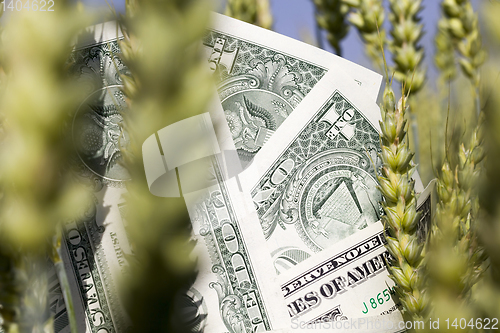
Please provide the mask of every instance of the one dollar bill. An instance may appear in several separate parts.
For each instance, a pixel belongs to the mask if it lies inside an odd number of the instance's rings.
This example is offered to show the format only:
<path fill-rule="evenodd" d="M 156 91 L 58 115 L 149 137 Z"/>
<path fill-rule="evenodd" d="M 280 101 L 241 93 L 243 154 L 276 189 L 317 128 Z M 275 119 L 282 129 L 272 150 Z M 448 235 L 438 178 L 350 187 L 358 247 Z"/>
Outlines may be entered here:
<path fill-rule="evenodd" d="M 131 326 L 118 292 L 119 282 L 127 272 L 128 264 L 126 258 L 133 255 L 127 235 L 126 208 L 123 196 L 129 175 L 120 162 L 120 149 L 126 149 L 128 136 L 121 126 L 123 114 L 127 112 L 123 94 L 120 89 L 121 83 L 120 75 L 128 71 L 120 59 L 116 25 L 112 22 L 92 27 L 73 54 L 72 71 L 76 78 L 86 83 L 88 88 L 88 97 L 83 105 L 69 115 L 69 123 L 72 129 L 72 138 L 79 150 L 79 160 L 75 161 L 81 181 L 87 183 L 94 193 L 94 202 L 84 213 L 82 219 L 66 223 L 63 247 L 63 258 L 70 283 L 80 332 L 124 332 Z M 224 176 L 224 163 L 214 156 L 210 159 L 211 175 L 216 181 L 212 187 L 192 195 L 185 195 L 198 244 L 199 274 L 194 285 L 180 301 L 181 307 L 175 310 L 189 314 L 182 317 L 192 330 L 244 332 L 262 331 L 286 327 L 289 322 L 272 268 L 269 254 L 261 249 L 266 246 L 249 195 L 242 193 L 235 179 L 227 180 Z M 221 150 L 236 150 L 220 103 L 216 103 L 210 115 L 217 129 L 217 135 Z"/>
<path fill-rule="evenodd" d="M 377 173 L 381 165 L 379 133 L 380 110 L 374 102 L 359 92 L 348 76 L 332 69 L 304 101 L 304 105 L 298 108 L 287 120 L 285 124 L 259 153 L 252 164 L 243 174 L 242 180 L 245 189 L 250 190 L 263 232 L 276 270 L 280 273 L 380 220 L 383 211 L 380 204 L 382 197 L 377 187 Z M 418 187 L 422 188 L 418 178 Z"/>

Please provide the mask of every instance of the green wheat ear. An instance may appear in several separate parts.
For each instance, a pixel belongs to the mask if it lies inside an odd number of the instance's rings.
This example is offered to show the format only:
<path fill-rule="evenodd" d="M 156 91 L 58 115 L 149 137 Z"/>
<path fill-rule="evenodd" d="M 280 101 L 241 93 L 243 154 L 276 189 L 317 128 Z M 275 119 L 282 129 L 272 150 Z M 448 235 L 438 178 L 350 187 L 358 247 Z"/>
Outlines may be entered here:
<path fill-rule="evenodd" d="M 142 157 L 142 144 L 147 138 L 166 126 L 189 117 L 205 112 L 207 103 L 215 92 L 201 50 L 195 46 L 204 34 L 210 11 L 203 1 L 146 0 L 140 1 L 127 0 L 126 5 L 127 14 L 122 21 L 122 27 L 125 37 L 120 43 L 122 59 L 129 69 L 130 74 L 122 75 L 123 87 L 130 109 L 123 114 L 125 131 L 129 134 L 130 145 L 122 151 L 124 163 L 131 175 L 132 180 L 126 184 L 128 192 L 126 196 L 128 235 L 134 249 L 135 259 L 130 262 L 130 275 L 121 290 L 125 304 L 133 324 L 132 332 L 170 332 L 183 331 L 182 318 L 175 300 L 179 293 L 185 292 L 192 284 L 196 276 L 195 271 L 196 264 L 191 255 L 194 245 L 191 241 L 191 224 L 183 198 L 161 198 L 153 196 L 148 189 Z"/>
<path fill-rule="evenodd" d="M 42 331 L 44 324 L 41 314 L 45 312 L 47 291 L 42 268 L 52 249 L 52 240 L 61 223 L 79 218 L 80 205 L 88 199 L 87 192 L 76 183 L 71 168 L 72 163 L 77 157 L 67 132 L 68 110 L 77 110 L 83 98 L 81 87 L 67 74 L 67 64 L 71 51 L 73 40 L 77 33 L 90 23 L 89 15 L 77 11 L 65 1 L 55 3 L 54 12 L 47 16 L 37 12 L 20 12 L 12 16 L 2 33 L 0 56 L 0 78 L 1 82 L 0 115 L 1 122 L 0 143 L 0 313 L 3 318 L 3 327 L 8 332 L 23 332 Z M 71 307 L 67 302 L 66 306 L 70 311 Z"/>
<path fill-rule="evenodd" d="M 434 59 L 437 68 L 440 70 L 442 83 L 446 83 L 447 81 L 455 78 L 457 73 L 456 69 L 455 56 L 454 52 L 455 52 L 454 46 L 452 41 L 447 30 L 442 23 L 444 19 L 442 17 L 439 22 L 438 28 L 438 32 L 435 37 L 436 53 Z"/>
<path fill-rule="evenodd" d="M 408 111 L 407 99 L 404 93 L 406 89 L 403 85 L 403 95 L 396 104 L 395 95 L 387 75 L 387 65 L 384 56 L 383 57 L 386 74 L 386 86 L 383 97 L 383 102 L 380 106 L 382 118 L 380 123 L 381 131 L 381 157 L 383 165 L 378 176 L 379 188 L 384 198 L 382 204 L 385 214 L 382 218 L 383 225 L 389 230 L 386 236 L 387 243 L 386 248 L 394 259 L 388 266 L 389 276 L 395 283 L 395 289 L 398 299 L 402 305 L 402 313 L 405 320 L 420 321 L 426 318 L 429 303 L 424 286 L 423 266 L 424 262 L 424 244 L 418 241 L 417 228 L 420 215 L 416 209 L 416 200 L 414 188 L 414 182 L 411 178 L 416 168 L 412 161 L 414 154 L 410 151 L 407 137 L 405 117 Z M 383 46 L 381 40 L 380 45 L 383 54 Z"/>
<path fill-rule="evenodd" d="M 482 141 L 475 132 L 472 136 L 476 138 L 467 149 L 462 143 L 457 153 L 459 158 L 458 164 L 453 166 L 446 157 L 438 176 L 437 188 L 438 202 L 429 240 L 427 268 L 429 290 L 433 303 L 431 316 L 445 318 L 451 313 L 462 318 L 473 318 L 474 313 L 470 303 L 472 289 L 484 273 L 484 251 L 478 242 L 477 233 L 477 205 L 476 190 L 473 185 L 478 183 L 480 174 L 477 166 L 484 157 L 481 147 Z M 451 304 L 454 304 L 453 310 L 449 309 Z"/>
<path fill-rule="evenodd" d="M 406 128 L 405 113 L 409 111 L 404 95 L 396 105 L 394 93 L 388 84 L 384 93 L 383 104 L 381 105 L 382 119 L 380 125 L 382 130 L 381 141 L 383 167 L 378 178 L 380 184 L 379 188 L 385 199 L 382 204 L 386 214 L 382 218 L 384 225 L 390 229 L 386 237 L 388 244 L 386 248 L 395 259 L 388 267 L 390 276 L 396 284 L 395 289 L 403 306 L 402 312 L 406 320 L 422 320 L 425 316 L 428 303 L 424 289 L 422 272 L 423 262 L 423 245 L 418 241 L 417 232 L 417 226 L 419 219 L 419 215 L 416 210 L 416 201 L 414 189 L 414 182 L 411 178 L 415 168 L 412 162 L 413 154 L 409 149 L 406 136 Z"/>
<path fill-rule="evenodd" d="M 478 23 L 478 19 L 477 15 L 474 11 L 470 0 L 446 0 L 441 4 L 443 16 L 439 23 L 440 28 L 449 38 L 452 42 L 455 48 L 461 56 L 458 61 L 464 74 L 472 80 L 474 85 L 479 85 L 479 69 L 486 59 L 486 53 L 482 46 L 481 38 Z"/>
<path fill-rule="evenodd" d="M 425 78 L 425 71 L 420 67 L 424 56 L 424 52 L 419 42 L 423 34 L 423 25 L 419 23 L 421 19 L 417 16 L 422 9 L 422 0 L 389 0 L 390 6 L 390 11 L 389 18 L 392 27 L 390 32 L 392 39 L 390 45 L 390 49 L 393 55 L 392 58 L 395 64 L 394 78 L 400 82 L 406 87 L 408 93 L 414 94 L 422 88 Z"/>
<path fill-rule="evenodd" d="M 347 34 L 349 26 L 346 21 L 349 10 L 349 6 L 342 0 L 313 0 L 316 8 L 316 21 L 319 27 L 323 29 L 327 32 L 327 40 L 334 49 L 337 55 L 341 56 L 342 52 L 340 45 L 340 42 Z"/>
<path fill-rule="evenodd" d="M 379 40 L 382 40 L 385 44 L 386 37 L 385 32 L 382 28 L 385 16 L 383 5 L 381 1 L 377 0 L 345 0 L 343 1 L 353 8 L 353 9 L 348 18 L 349 22 L 356 27 L 362 39 L 366 46 L 366 50 L 367 54 L 380 69 L 383 69 L 383 59 L 379 45 Z"/>
<path fill-rule="evenodd" d="M 267 29 L 272 29 L 273 19 L 270 9 L 270 5 L 269 0 L 228 0 L 226 5 L 225 14 L 234 18 L 253 24 L 260 26 Z"/>
<path fill-rule="evenodd" d="M 480 100 L 480 69 L 486 58 L 486 52 L 482 46 L 482 41 L 478 23 L 478 15 L 474 12 L 470 0 L 446 0 L 441 3 L 442 17 L 439 22 L 439 33 L 436 38 L 437 51 L 436 58 L 436 62 L 444 77 L 454 78 L 455 72 L 455 53 L 459 53 L 458 62 L 464 75 L 470 79 L 474 89 L 474 93 L 476 101 L 476 111 L 478 115 L 481 111 Z"/>
<path fill-rule="evenodd" d="M 470 133 L 466 131 L 459 137 L 453 138 L 451 143 L 446 145 L 446 155 L 441 169 L 437 174 L 437 188 L 438 202 L 429 243 L 429 258 L 427 266 L 429 288 L 433 301 L 433 316 L 446 317 L 454 311 L 449 308 L 453 303 L 456 317 L 472 318 L 475 312 L 470 303 L 472 289 L 485 272 L 485 253 L 478 239 L 479 202 L 477 185 L 481 177 L 482 168 L 481 163 L 485 156 L 483 146 L 483 135 L 484 117 L 481 113 L 477 125 Z M 482 61 L 475 61 L 480 58 L 484 60 L 485 51 L 481 47 L 477 18 L 473 11 L 469 1 L 446 0 L 442 2 L 443 17 L 439 24 L 439 35 L 447 36 L 452 47 L 451 56 L 455 58 L 454 51 L 461 53 L 460 64 L 468 63 L 474 66 L 461 66 L 464 73 L 471 81 L 475 88 L 476 108 L 480 112 L 479 91 L 479 67 Z M 452 68 L 443 66 L 443 75 L 449 74 Z M 471 49 L 472 43 L 478 48 Z M 463 47 L 469 44 L 469 50 Z M 443 46 L 450 47 L 442 41 Z"/>

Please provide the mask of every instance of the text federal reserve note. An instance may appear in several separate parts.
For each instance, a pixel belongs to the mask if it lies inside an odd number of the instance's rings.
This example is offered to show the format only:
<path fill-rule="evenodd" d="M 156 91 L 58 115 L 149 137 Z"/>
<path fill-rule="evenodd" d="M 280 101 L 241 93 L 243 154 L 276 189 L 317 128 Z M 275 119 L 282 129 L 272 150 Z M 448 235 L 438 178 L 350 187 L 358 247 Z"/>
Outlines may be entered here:
<path fill-rule="evenodd" d="M 384 229 L 381 222 L 379 221 L 350 236 L 283 273 L 279 277 L 282 292 L 286 302 L 287 309 L 292 320 L 292 327 L 314 325 L 318 328 L 322 328 L 325 323 L 333 323 L 338 321 L 353 320 L 353 318 L 367 318 L 371 316 L 381 316 L 382 321 L 386 315 L 396 316 L 402 320 L 399 310 L 400 304 L 395 304 L 393 296 L 394 281 L 390 278 L 386 267 L 393 259 L 385 247 L 386 242 Z M 420 196 L 417 203 L 417 210 L 421 213 L 418 230 L 422 230 L 422 242 L 426 236 L 425 228 L 429 225 L 431 195 L 434 185 L 433 181 Z M 398 330 L 406 327 L 393 323 L 391 329 Z"/>

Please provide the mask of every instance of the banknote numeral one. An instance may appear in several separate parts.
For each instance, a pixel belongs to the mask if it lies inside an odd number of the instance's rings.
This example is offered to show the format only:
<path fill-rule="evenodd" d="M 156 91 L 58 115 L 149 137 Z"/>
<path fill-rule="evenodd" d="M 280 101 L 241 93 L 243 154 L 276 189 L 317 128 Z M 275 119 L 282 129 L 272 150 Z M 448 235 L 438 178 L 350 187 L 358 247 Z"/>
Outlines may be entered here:
<path fill-rule="evenodd" d="M 291 159 L 287 159 L 280 164 L 273 173 L 270 180 L 263 186 L 261 191 L 257 192 L 253 197 L 254 202 L 257 204 L 267 201 L 276 190 L 276 186 L 284 182 L 287 178 L 293 171 L 295 166 L 295 162 Z"/>
<path fill-rule="evenodd" d="M 332 140 L 341 133 L 346 139 L 350 140 L 354 135 L 355 126 L 353 126 L 350 122 L 354 116 L 354 109 L 347 109 L 334 121 L 332 126 L 326 134 L 326 136 Z"/>
<path fill-rule="evenodd" d="M 238 53 L 238 48 L 234 51 L 229 52 L 224 50 L 226 42 L 225 38 L 217 37 L 213 46 L 214 47 L 207 46 L 210 50 L 210 54 L 208 62 L 209 62 L 209 67 L 211 71 L 216 71 L 220 65 L 224 66 L 230 73 L 236 61 L 236 57 Z"/>
<path fill-rule="evenodd" d="M 219 63 L 221 59 L 223 53 L 223 49 L 225 44 L 225 40 L 221 38 L 217 38 L 214 44 L 212 52 L 209 59 L 210 69 L 214 71 L 216 70 Z"/>

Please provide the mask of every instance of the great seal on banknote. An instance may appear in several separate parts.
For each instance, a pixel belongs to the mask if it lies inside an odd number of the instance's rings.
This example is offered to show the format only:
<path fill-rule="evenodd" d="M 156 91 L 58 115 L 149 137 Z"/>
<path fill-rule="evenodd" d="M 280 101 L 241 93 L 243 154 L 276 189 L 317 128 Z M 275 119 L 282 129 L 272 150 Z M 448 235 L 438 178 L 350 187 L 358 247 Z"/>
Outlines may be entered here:
<path fill-rule="evenodd" d="M 287 208 L 282 214 L 297 217 L 297 221 L 290 219 L 282 219 L 287 223 L 294 223 L 300 237 L 312 250 L 319 251 L 334 243 L 339 241 L 375 222 L 379 219 L 379 209 L 378 204 L 382 199 L 375 180 L 366 169 L 370 164 L 367 156 L 355 151 L 345 150 L 328 150 L 316 155 L 301 166 L 297 171 L 297 175 L 285 190 L 287 194 L 283 199 L 282 205 Z"/>
<path fill-rule="evenodd" d="M 219 94 L 232 135 L 235 144 L 242 163 L 249 162 L 281 124 L 311 90 L 326 72 L 325 69 L 307 62 L 303 59 L 297 58 L 258 44 L 214 31 L 209 31 L 203 41 L 210 68 L 217 77 Z"/>
<path fill-rule="evenodd" d="M 378 132 L 362 113 L 337 91 L 309 121 L 281 153 L 252 190 L 252 195 L 265 237 L 269 240 L 279 226 L 292 237 L 295 233 L 312 252 L 317 252 L 379 220 L 383 210 L 379 203 L 382 199 L 377 187 L 377 171 L 381 164 L 379 157 L 380 149 Z M 303 253 L 287 247 L 291 245 L 281 241 L 283 252 L 276 249 L 273 258 L 291 263 L 306 257 Z M 284 235 L 281 231 L 280 238 Z"/>
<path fill-rule="evenodd" d="M 250 160 L 266 142 L 304 97 L 297 84 L 302 79 L 300 74 L 292 71 L 286 63 L 284 55 L 277 54 L 271 58 L 261 59 L 252 59 L 250 63 L 251 69 L 246 73 L 232 78 L 221 83 L 219 89 L 222 103 L 231 133 L 240 158 L 244 160 Z"/>
<path fill-rule="evenodd" d="M 129 175 L 124 166 L 120 163 L 121 157 L 121 149 L 126 148 L 129 143 L 129 138 L 127 133 L 122 127 L 123 119 L 122 114 L 127 108 L 120 86 L 110 86 L 98 90 L 88 96 L 74 115 L 72 125 L 72 130 L 73 140 L 77 149 L 78 155 L 81 161 L 86 168 L 104 182 L 108 184 L 116 184 L 129 179 Z"/>
<path fill-rule="evenodd" d="M 70 126 L 72 134 L 70 139 L 74 141 L 80 161 L 75 164 L 80 178 L 98 191 L 105 185 L 116 187 L 123 187 L 124 181 L 129 179 L 129 175 L 120 162 L 121 158 L 120 150 L 128 145 L 128 136 L 122 126 L 123 119 L 121 114 L 127 109 L 123 93 L 120 88 L 122 84 L 121 75 L 129 72 L 120 57 L 121 52 L 117 41 L 111 41 L 106 43 L 98 44 L 76 50 L 71 54 L 70 67 L 70 74 L 81 83 L 87 96 L 77 111 L 71 114 Z"/>

